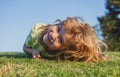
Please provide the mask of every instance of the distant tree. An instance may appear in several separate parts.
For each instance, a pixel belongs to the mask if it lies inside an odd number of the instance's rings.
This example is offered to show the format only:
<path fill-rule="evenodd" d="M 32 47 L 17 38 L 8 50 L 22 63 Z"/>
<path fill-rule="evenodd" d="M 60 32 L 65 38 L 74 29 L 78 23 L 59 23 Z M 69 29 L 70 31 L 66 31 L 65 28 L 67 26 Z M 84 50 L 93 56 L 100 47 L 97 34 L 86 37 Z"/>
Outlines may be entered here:
<path fill-rule="evenodd" d="M 120 51 L 120 0 L 106 0 L 106 6 L 107 12 L 106 10 L 105 16 L 99 17 L 98 16 L 98 20 L 100 24 L 100 26 L 99 27 L 102 33 L 102 35 L 104 39 L 108 46 L 108 49 L 112 51 Z"/>

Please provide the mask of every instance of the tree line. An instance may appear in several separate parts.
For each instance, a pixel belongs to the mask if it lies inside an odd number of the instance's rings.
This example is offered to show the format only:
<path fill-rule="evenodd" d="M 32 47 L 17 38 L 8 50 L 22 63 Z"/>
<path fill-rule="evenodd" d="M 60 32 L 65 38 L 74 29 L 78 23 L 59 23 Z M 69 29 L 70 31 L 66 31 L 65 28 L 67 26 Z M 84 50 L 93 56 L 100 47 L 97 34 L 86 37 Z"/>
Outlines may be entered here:
<path fill-rule="evenodd" d="M 97 18 L 99 22 L 99 27 L 98 25 L 100 32 L 101 30 L 101 34 L 103 38 L 103 39 L 108 46 L 108 50 L 111 51 L 120 51 L 120 0 L 106 0 L 106 2 L 105 6 L 106 10 L 105 15 Z"/>

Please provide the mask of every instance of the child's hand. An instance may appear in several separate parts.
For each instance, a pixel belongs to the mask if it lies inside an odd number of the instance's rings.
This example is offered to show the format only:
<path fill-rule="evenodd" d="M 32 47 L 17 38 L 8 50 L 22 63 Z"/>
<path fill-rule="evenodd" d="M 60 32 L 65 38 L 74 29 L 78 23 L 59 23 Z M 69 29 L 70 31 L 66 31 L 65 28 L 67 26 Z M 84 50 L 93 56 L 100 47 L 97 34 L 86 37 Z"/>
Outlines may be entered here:
<path fill-rule="evenodd" d="M 35 50 L 32 52 L 32 57 L 35 59 L 40 59 L 41 57 L 39 51 Z"/>

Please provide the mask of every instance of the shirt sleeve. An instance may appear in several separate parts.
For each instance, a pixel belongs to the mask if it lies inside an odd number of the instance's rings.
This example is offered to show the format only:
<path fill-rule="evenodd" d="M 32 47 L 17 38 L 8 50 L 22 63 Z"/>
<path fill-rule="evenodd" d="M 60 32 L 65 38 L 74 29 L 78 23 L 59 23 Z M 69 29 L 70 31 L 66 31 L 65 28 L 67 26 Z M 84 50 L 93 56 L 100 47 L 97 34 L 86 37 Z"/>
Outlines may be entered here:
<path fill-rule="evenodd" d="M 33 26 L 28 36 L 27 37 L 25 42 L 26 46 L 34 48 L 38 43 L 38 37 L 40 36 L 40 32 L 42 32 L 43 31 L 42 26 L 45 26 L 45 24 L 37 24 Z"/>
<path fill-rule="evenodd" d="M 46 52 L 45 49 L 42 44 L 39 43 L 38 38 L 39 38 L 41 33 L 45 30 L 43 27 L 44 26 L 48 26 L 44 24 L 37 24 L 33 26 L 29 34 L 26 39 L 25 44 L 27 47 L 31 47 L 32 48 L 40 51 L 41 56 L 45 57 L 46 58 L 53 58 L 54 56 L 55 55 L 51 55 Z"/>

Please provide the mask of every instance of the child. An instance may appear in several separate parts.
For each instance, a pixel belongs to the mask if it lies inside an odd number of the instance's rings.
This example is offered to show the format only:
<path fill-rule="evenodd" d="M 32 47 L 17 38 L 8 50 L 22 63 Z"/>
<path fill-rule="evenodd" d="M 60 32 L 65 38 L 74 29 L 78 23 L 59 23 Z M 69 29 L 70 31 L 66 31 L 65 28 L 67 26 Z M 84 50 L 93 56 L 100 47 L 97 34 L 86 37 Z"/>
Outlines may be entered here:
<path fill-rule="evenodd" d="M 63 59 L 75 61 L 85 61 L 89 62 L 91 61 L 95 62 L 102 61 L 106 61 L 107 59 L 101 52 L 100 45 L 99 47 L 100 40 L 96 38 L 93 28 L 88 24 L 82 21 L 80 22 L 77 17 L 68 17 L 67 19 L 62 21 L 60 19 L 58 23 L 54 24 L 49 24 L 51 25 L 45 24 L 37 24 L 34 26 L 33 27 L 25 42 L 23 49 L 24 51 L 25 52 L 30 55 L 34 58 L 40 58 L 57 59 Z"/>

